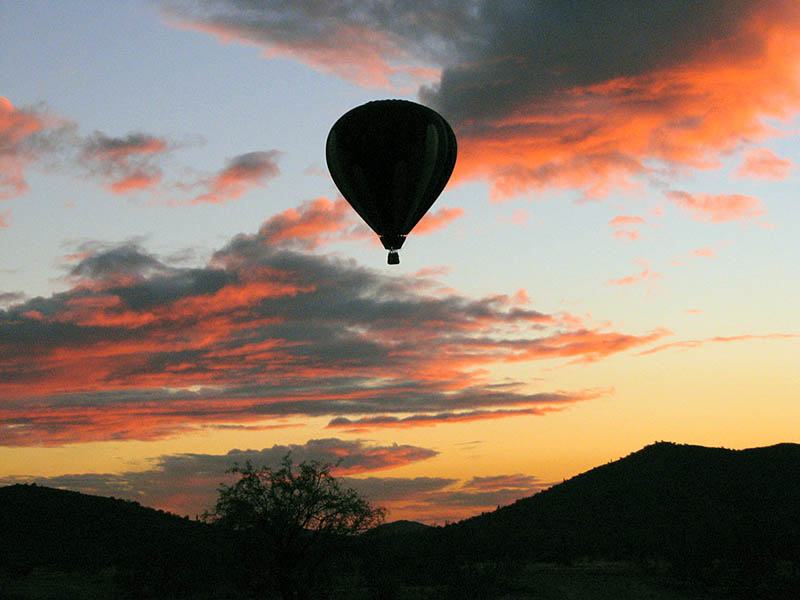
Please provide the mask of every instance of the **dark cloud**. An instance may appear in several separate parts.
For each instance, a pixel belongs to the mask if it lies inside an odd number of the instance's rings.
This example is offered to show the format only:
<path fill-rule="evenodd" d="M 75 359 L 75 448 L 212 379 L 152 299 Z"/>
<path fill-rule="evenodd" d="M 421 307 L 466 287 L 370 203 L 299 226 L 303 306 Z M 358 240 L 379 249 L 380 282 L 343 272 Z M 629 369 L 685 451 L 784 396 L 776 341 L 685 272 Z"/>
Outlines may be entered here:
<path fill-rule="evenodd" d="M 737 32 L 737 24 L 760 3 L 741 0 L 713 0 L 700 3 L 689 0 L 670 2 L 647 0 L 635 2 L 589 3 L 576 0 L 553 2 L 518 2 L 514 0 L 480 2 L 479 20 L 487 37 L 471 46 L 469 51 L 458 57 L 457 64 L 448 64 L 436 89 L 425 90 L 422 97 L 459 123 L 509 115 L 533 102 L 546 100 L 554 92 L 587 86 L 618 78 L 631 77 L 680 64 L 704 49 L 709 40 L 726 40 Z"/>
<path fill-rule="evenodd" d="M 446 66 L 439 82 L 421 89 L 421 98 L 452 120 L 459 135 L 459 161 L 454 178 L 487 177 L 492 183 L 492 196 L 497 200 L 552 186 L 583 189 L 586 196 L 605 196 L 613 186 L 626 186 L 635 177 L 657 178 L 675 166 L 708 169 L 719 165 L 717 157 L 750 140 L 775 134 L 761 121 L 766 114 L 780 119 L 800 107 L 800 78 L 797 73 L 799 15 L 794 2 L 709 1 L 588 3 L 576 1 L 523 3 L 511 1 L 482 2 L 480 19 L 488 32 L 487 39 Z"/>
<path fill-rule="evenodd" d="M 166 275 L 170 273 L 170 269 L 156 258 L 144 252 L 140 246 L 134 242 L 102 249 L 96 247 L 92 250 L 86 251 L 86 256 L 70 270 L 70 276 L 75 278 L 96 281 L 109 281 L 122 280 L 122 282 L 129 281 L 131 277 L 141 280 L 160 275 Z"/>
<path fill-rule="evenodd" d="M 267 56 L 283 55 L 368 86 L 391 87 L 399 72 L 418 85 L 421 100 L 441 111 L 453 123 L 459 138 L 459 159 L 452 179 L 487 178 L 496 201 L 551 186 L 577 189 L 594 198 L 642 177 L 661 184 L 677 168 L 718 168 L 720 157 L 747 143 L 776 135 L 764 118 L 785 119 L 800 107 L 800 77 L 795 69 L 800 56 L 800 13 L 794 0 L 744 0 L 605 2 L 520 2 L 516 0 L 476 0 L 472 2 L 362 2 L 335 0 L 290 3 L 219 0 L 202 3 L 166 0 L 161 3 L 179 26 L 207 32 L 226 42 L 235 41 L 265 47 Z M 786 168 L 774 162 L 755 166 L 769 177 L 784 176 Z"/>
<path fill-rule="evenodd" d="M 386 498 L 385 505 L 391 510 L 390 514 L 403 515 L 407 514 L 415 518 L 430 522 L 454 521 L 512 503 L 519 499 L 533 495 L 551 486 L 534 476 L 519 474 L 476 477 L 466 481 L 438 480 L 419 482 L 415 480 L 406 485 L 408 492 L 395 495 L 387 494 L 380 496 Z M 379 491 L 381 483 L 380 478 L 376 478 Z"/>
<path fill-rule="evenodd" d="M 449 292 L 436 294 L 416 277 L 387 277 L 348 261 L 286 249 L 297 234 L 276 243 L 278 227 L 265 226 L 258 235 L 238 235 L 202 268 L 176 267 L 151 254 L 134 241 L 115 246 L 83 244 L 71 272 L 75 287 L 47 298 L 34 298 L 0 311 L 0 392 L 5 400 L 0 409 L 0 443 L 8 445 L 49 445 L 111 439 L 154 439 L 201 427 L 224 425 L 290 426 L 306 416 L 344 417 L 353 428 L 383 425 L 407 426 L 546 413 L 605 393 L 596 389 L 552 392 L 528 389 L 532 382 L 491 382 L 486 369 L 495 363 L 558 359 L 585 362 L 648 345 L 667 334 L 662 330 L 642 335 L 574 328 L 574 319 L 519 306 L 518 295 L 493 295 L 477 299 Z M 297 224 L 314 222 L 302 212 L 316 210 L 311 204 L 298 212 Z"/>
<path fill-rule="evenodd" d="M 377 504 L 383 504 L 391 502 L 406 502 L 416 500 L 422 495 L 440 491 L 457 483 L 457 479 L 434 477 L 401 478 L 397 477 L 367 477 L 358 479 L 352 478 L 347 479 L 347 484 Z"/>
<path fill-rule="evenodd" d="M 380 428 L 403 428 L 425 426 L 433 426 L 439 424 L 494 419 L 530 415 L 541 416 L 559 409 L 551 404 L 574 402 L 597 397 L 601 392 L 569 394 L 510 394 L 506 397 L 508 405 L 542 403 L 544 408 L 536 408 L 492 410 L 465 410 L 461 412 L 453 412 L 430 414 L 417 414 L 406 417 L 400 417 L 384 415 L 357 419 L 350 419 L 346 417 L 337 417 L 329 422 L 328 428 L 342 428 L 348 431 L 363 431 Z M 453 398 L 447 397 L 447 403 L 452 407 L 464 409 L 474 407 L 481 394 L 475 396 L 467 394 L 468 402 L 461 406 Z M 504 403 L 498 397 L 494 397 L 486 403 L 493 406 Z M 406 412 L 409 410 L 401 405 L 398 412 Z M 426 405 L 424 409 L 431 410 L 431 405 Z"/>

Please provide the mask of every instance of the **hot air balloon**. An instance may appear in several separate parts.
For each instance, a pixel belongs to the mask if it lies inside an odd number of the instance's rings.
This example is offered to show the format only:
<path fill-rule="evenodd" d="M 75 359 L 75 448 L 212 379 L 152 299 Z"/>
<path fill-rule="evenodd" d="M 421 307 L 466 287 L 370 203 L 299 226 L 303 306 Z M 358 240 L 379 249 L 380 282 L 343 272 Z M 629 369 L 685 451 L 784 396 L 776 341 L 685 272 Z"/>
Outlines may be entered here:
<path fill-rule="evenodd" d="M 399 264 L 398 250 L 402 247 L 406 237 L 431 206 L 444 188 L 452 172 L 456 160 L 457 144 L 452 128 L 437 112 L 420 104 L 403 100 L 381 100 L 366 103 L 351 110 L 338 119 L 329 132 L 326 145 L 326 161 L 333 180 L 340 192 L 358 214 L 379 236 L 388 253 L 388 264 Z"/>

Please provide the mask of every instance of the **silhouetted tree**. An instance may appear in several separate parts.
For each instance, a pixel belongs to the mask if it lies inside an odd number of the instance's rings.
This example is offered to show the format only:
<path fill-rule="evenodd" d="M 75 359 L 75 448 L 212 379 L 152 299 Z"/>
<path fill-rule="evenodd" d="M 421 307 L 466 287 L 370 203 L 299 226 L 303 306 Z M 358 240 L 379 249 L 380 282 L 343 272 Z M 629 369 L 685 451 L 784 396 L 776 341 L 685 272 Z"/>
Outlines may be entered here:
<path fill-rule="evenodd" d="M 263 594 L 273 590 L 286 600 L 306 599 L 313 588 L 318 588 L 324 577 L 321 568 L 336 543 L 345 537 L 360 533 L 382 522 L 385 510 L 373 507 L 353 489 L 343 487 L 340 481 L 330 473 L 335 464 L 306 461 L 295 467 L 288 453 L 278 468 L 263 466 L 257 469 L 249 461 L 243 466 L 236 465 L 231 471 L 241 476 L 234 485 L 222 485 L 219 489 L 219 498 L 213 511 L 204 515 L 206 520 L 231 529 L 239 534 L 244 570 L 251 586 Z"/>

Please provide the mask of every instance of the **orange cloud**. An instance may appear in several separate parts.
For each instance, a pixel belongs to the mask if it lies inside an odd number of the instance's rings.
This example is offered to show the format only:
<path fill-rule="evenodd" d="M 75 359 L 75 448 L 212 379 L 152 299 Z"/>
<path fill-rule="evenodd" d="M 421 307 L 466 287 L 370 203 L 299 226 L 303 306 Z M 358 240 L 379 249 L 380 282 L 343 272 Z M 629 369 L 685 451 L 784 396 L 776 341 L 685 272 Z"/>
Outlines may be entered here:
<path fill-rule="evenodd" d="M 358 22 L 358 16 L 352 21 L 349 15 L 338 13 L 334 18 L 320 19 L 320 8 L 306 15 L 290 15 L 291 23 L 282 22 L 280 10 L 270 11 L 277 19 L 271 22 L 270 15 L 260 14 L 255 22 L 246 15 L 239 17 L 229 12 L 227 18 L 205 15 L 181 14 L 169 20 L 170 25 L 177 28 L 210 34 L 225 44 L 237 43 L 262 48 L 264 58 L 280 57 L 294 59 L 317 70 L 329 73 L 368 88 L 407 89 L 425 83 L 432 83 L 440 76 L 441 70 L 429 61 L 412 54 L 413 45 L 408 45 L 406 40 L 387 29 L 380 29 Z M 297 6 L 286 13 L 305 10 Z"/>
<path fill-rule="evenodd" d="M 152 175 L 139 171 L 114 182 L 110 185 L 111 191 L 116 194 L 124 194 L 132 192 L 155 187 L 160 183 L 162 179 L 161 175 Z"/>
<path fill-rule="evenodd" d="M 370 231 L 360 223 L 351 207 L 342 198 L 332 202 L 326 198 L 322 197 L 305 203 L 296 209 L 291 208 L 268 219 L 261 227 L 258 235 L 267 244 L 288 245 L 311 250 L 328 242 L 352 239 L 362 239 L 371 237 Z"/>
<path fill-rule="evenodd" d="M 23 176 L 24 169 L 33 157 L 30 151 L 24 147 L 24 142 L 45 126 L 43 120 L 35 114 L 15 108 L 7 98 L 0 96 L 0 200 L 14 197 L 24 193 L 28 188 Z"/>
<path fill-rule="evenodd" d="M 429 277 L 434 277 L 439 276 L 446 275 L 452 271 L 452 267 L 444 265 L 440 265 L 438 266 L 426 267 L 421 269 L 414 273 L 414 277 L 422 278 Z"/>
<path fill-rule="evenodd" d="M 646 262 L 643 269 L 639 274 L 637 274 L 616 279 L 608 280 L 604 285 L 613 285 L 618 286 L 631 285 L 643 281 L 661 278 L 662 274 L 658 272 L 651 271 Z"/>
<path fill-rule="evenodd" d="M 517 96 L 513 111 L 476 117 L 467 113 L 455 123 L 459 140 L 459 158 L 454 175 L 456 181 L 478 178 L 489 180 L 495 201 L 546 187 L 581 188 L 589 196 L 602 196 L 614 187 L 630 187 L 636 176 L 651 174 L 659 165 L 711 169 L 719 167 L 718 155 L 736 148 L 743 140 L 763 140 L 778 133 L 764 118 L 787 119 L 800 108 L 800 14 L 792 2 L 757 5 L 742 15 L 726 38 L 700 45 L 685 60 L 626 76 L 613 77 L 601 82 L 556 89 L 527 100 Z M 444 88 L 433 99 L 447 101 L 456 112 L 461 89 Z M 522 67 L 516 76 L 526 77 Z M 468 62 L 463 68 L 468 72 L 472 67 Z"/>
<path fill-rule="evenodd" d="M 700 248 L 693 251 L 691 255 L 708 258 L 712 258 L 716 256 L 716 253 L 713 248 L 709 247 L 703 247 L 705 248 Z"/>
<path fill-rule="evenodd" d="M 791 160 L 780 158 L 771 151 L 767 149 L 754 149 L 746 155 L 743 162 L 739 167 L 735 173 L 740 177 L 752 177 L 758 179 L 769 179 L 776 180 L 785 179 L 794 165 Z"/>
<path fill-rule="evenodd" d="M 280 173 L 276 160 L 280 153 L 273 150 L 265 152 L 252 152 L 234 157 L 225 168 L 216 175 L 204 182 L 208 191 L 190 200 L 190 204 L 211 203 L 224 203 L 239 197 L 254 187 L 263 186 L 270 179 L 274 178 Z"/>
<path fill-rule="evenodd" d="M 124 138 L 111 138 L 99 132 L 95 132 L 87 141 L 84 150 L 84 154 L 97 160 L 122 161 L 131 156 L 140 155 L 152 155 L 164 152 L 168 147 L 164 140 L 143 134 L 131 134 Z"/>
<path fill-rule="evenodd" d="M 595 362 L 605 357 L 632 349 L 640 346 L 649 344 L 672 333 L 668 330 L 659 328 L 650 333 L 640 336 L 595 330 L 579 330 L 571 332 L 558 334 L 520 345 L 521 346 L 516 354 L 506 357 L 506 361 L 516 361 L 553 358 L 560 357 L 577 357 L 571 364 Z"/>
<path fill-rule="evenodd" d="M 713 223 L 751 219 L 762 215 L 766 213 L 760 200 L 753 197 L 739 194 L 719 195 L 697 194 L 693 195 L 682 191 L 667 191 L 666 195 L 668 199 L 691 214 L 696 220 Z"/>
<path fill-rule="evenodd" d="M 646 355 L 655 353 L 674 348 L 687 349 L 698 347 L 710 343 L 719 343 L 762 340 L 768 340 L 791 339 L 800 338 L 800 334 L 762 334 L 760 335 L 718 336 L 713 338 L 690 340 L 684 340 L 661 345 L 655 347 L 638 353 L 636 355 Z M 703 311 L 690 311 L 686 311 L 695 313 Z"/>
<path fill-rule="evenodd" d="M 644 224 L 645 220 L 639 216 L 634 216 L 620 215 L 613 218 L 609 223 L 612 227 L 622 227 L 628 225 Z"/>
<path fill-rule="evenodd" d="M 621 230 L 614 231 L 612 235 L 618 239 L 624 239 L 632 241 L 638 240 L 641 236 L 638 230 L 629 230 L 619 229 Z"/>
<path fill-rule="evenodd" d="M 165 140 L 150 135 L 139 133 L 132 133 L 124 137 L 110 137 L 100 132 L 95 132 L 84 141 L 80 156 L 80 160 L 94 176 L 98 176 L 108 182 L 108 187 L 114 194 L 125 194 L 154 187 L 162 180 L 161 168 L 154 162 L 159 155 L 166 153 L 169 149 Z"/>
<path fill-rule="evenodd" d="M 292 251 L 284 242 L 327 234 L 342 215 L 336 204 L 321 199 L 268 222 L 257 236 L 237 236 L 203 268 L 173 268 L 134 245 L 85 247 L 70 272 L 76 286 L 47 298 L 21 299 L 0 313 L 0 396 L 11 400 L 0 404 L 0 445 L 53 445 L 112 439 L 156 439 L 199 428 L 214 426 L 288 427 L 309 416 L 355 418 L 398 417 L 403 426 L 537 414 L 567 403 L 592 397 L 596 392 L 527 393 L 522 382 L 492 383 L 489 366 L 504 362 L 568 359 L 575 363 L 591 362 L 654 342 L 666 333 L 661 329 L 641 336 L 601 329 L 571 329 L 581 325 L 571 317 L 549 315 L 526 307 L 530 300 L 524 291 L 475 299 L 429 286 L 419 291 L 419 278 L 388 278 L 344 261 Z"/>
<path fill-rule="evenodd" d="M 419 222 L 414 228 L 412 233 L 416 235 L 422 235 L 434 232 L 447 226 L 448 223 L 462 217 L 464 213 L 463 209 L 459 207 L 454 208 L 442 207 L 434 212 L 428 212 Z"/>

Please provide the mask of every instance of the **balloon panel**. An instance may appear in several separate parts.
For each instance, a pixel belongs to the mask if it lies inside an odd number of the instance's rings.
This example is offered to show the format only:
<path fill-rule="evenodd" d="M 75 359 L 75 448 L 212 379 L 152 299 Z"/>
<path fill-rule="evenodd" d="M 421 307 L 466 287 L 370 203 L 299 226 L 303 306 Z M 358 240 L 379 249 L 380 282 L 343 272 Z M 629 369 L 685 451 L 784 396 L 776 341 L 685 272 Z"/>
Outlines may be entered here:
<path fill-rule="evenodd" d="M 407 235 L 432 205 L 447 183 L 455 163 L 456 153 L 456 140 L 451 128 L 439 114 L 424 106 L 404 100 L 386 100 L 367 103 L 348 112 L 335 123 L 329 135 L 326 147 L 326 156 L 330 172 L 341 193 L 368 225 L 378 234 L 388 239 Z"/>

